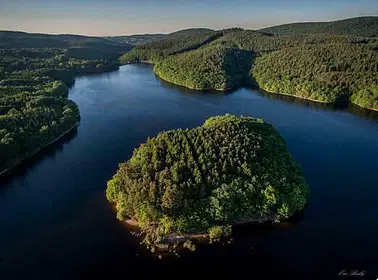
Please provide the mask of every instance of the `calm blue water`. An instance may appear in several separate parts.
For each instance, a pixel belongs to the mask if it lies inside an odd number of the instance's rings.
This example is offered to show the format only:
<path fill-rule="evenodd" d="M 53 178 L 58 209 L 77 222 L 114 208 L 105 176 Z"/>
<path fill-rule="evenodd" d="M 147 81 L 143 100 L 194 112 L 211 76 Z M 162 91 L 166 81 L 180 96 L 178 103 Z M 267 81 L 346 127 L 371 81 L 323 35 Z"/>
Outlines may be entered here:
<path fill-rule="evenodd" d="M 233 272 L 253 276 L 263 272 L 262 280 L 269 276 L 309 279 L 337 279 L 341 269 L 364 271 L 369 279 L 377 279 L 378 272 L 378 121 L 373 113 L 368 116 L 354 114 L 355 108 L 338 110 L 327 109 L 315 104 L 265 94 L 249 89 L 241 89 L 229 94 L 198 93 L 165 84 L 155 77 L 149 65 L 128 65 L 115 72 L 77 78 L 69 96 L 80 108 L 81 122 L 77 132 L 68 140 L 49 149 L 43 157 L 28 165 L 16 175 L 4 181 L 0 189 L 0 279 L 81 279 L 108 278 L 155 272 L 173 273 L 177 268 L 182 273 L 187 271 L 196 274 Z M 138 145 L 163 130 L 198 126 L 211 116 L 226 113 L 249 115 L 261 118 L 273 124 L 284 138 L 291 153 L 302 167 L 311 189 L 311 198 L 308 206 L 298 221 L 274 227 L 239 229 L 235 230 L 235 243 L 231 246 L 206 246 L 177 260 L 156 260 L 148 255 L 118 221 L 104 196 L 106 182 L 116 170 L 119 162 L 126 161 Z"/>

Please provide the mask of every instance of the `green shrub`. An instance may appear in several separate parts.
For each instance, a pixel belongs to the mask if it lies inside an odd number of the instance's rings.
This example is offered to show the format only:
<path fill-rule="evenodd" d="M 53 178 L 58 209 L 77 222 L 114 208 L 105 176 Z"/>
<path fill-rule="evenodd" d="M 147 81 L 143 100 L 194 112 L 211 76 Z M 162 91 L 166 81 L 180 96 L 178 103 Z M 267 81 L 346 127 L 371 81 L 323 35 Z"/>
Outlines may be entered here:
<path fill-rule="evenodd" d="M 217 240 L 218 240 L 223 237 L 227 237 L 231 235 L 232 233 L 232 228 L 230 225 L 227 225 L 223 226 L 215 226 L 211 227 L 208 231 L 210 240 L 214 241 Z"/>

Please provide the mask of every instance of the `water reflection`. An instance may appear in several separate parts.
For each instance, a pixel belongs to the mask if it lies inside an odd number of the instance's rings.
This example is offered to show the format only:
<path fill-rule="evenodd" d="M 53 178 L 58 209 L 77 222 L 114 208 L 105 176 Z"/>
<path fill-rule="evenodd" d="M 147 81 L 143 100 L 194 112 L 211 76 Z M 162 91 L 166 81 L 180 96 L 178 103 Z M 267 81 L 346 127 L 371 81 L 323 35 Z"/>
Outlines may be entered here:
<path fill-rule="evenodd" d="M 15 279 L 55 279 L 112 279 L 124 275 L 141 277 L 144 272 L 171 276 L 177 270 L 180 276 L 191 272 L 197 277 L 205 273 L 222 275 L 238 274 L 243 278 L 257 276 L 256 271 L 269 272 L 278 279 L 297 274 L 298 268 L 307 273 L 300 279 L 308 279 L 309 272 L 323 272 L 315 279 L 326 279 L 351 266 L 359 269 L 362 262 L 370 275 L 376 267 L 378 242 L 376 238 L 377 226 L 376 222 L 378 198 L 377 189 L 378 123 L 367 119 L 375 118 L 375 113 L 352 106 L 345 108 L 336 108 L 287 96 L 265 93 L 250 89 L 242 89 L 229 93 L 204 93 L 181 88 L 156 79 L 150 66 L 140 65 L 121 66 L 120 71 L 78 78 L 68 97 L 79 105 L 82 118 L 79 131 L 69 139 L 52 146 L 26 167 L 12 180 L 8 180 L 0 192 L 0 258 L 4 259 L 0 265 L 0 279 L 7 279 L 6 272 Z M 104 195 L 107 180 L 114 174 L 118 164 L 130 158 L 134 149 L 147 138 L 163 130 L 198 126 L 211 116 L 225 113 L 243 114 L 260 117 L 273 124 L 284 138 L 291 153 L 302 167 L 311 189 L 311 199 L 305 211 L 286 223 L 276 225 L 268 224 L 247 228 L 235 228 L 234 243 L 229 246 L 199 246 L 195 253 L 184 255 L 179 259 L 163 261 L 152 259 L 144 254 L 138 242 L 116 218 Z M 359 114 L 362 118 L 350 113 Z"/>
<path fill-rule="evenodd" d="M 64 151 L 64 145 L 68 143 L 75 138 L 78 132 L 78 127 L 76 127 L 73 129 L 56 142 L 43 148 L 36 154 L 32 157 L 25 160 L 19 165 L 0 177 L 0 186 L 5 185 L 11 181 L 16 177 L 20 177 L 24 176 L 28 172 L 30 168 L 36 165 L 42 161 L 47 158 L 54 158 Z"/>
<path fill-rule="evenodd" d="M 207 90 L 197 90 L 186 88 L 186 87 L 174 84 L 161 79 L 155 74 L 154 73 L 155 78 L 159 81 L 159 84 L 165 88 L 170 89 L 174 89 L 184 95 L 188 95 L 201 96 L 205 95 L 218 96 L 223 96 L 228 95 L 233 93 L 238 90 L 237 89 L 233 89 L 225 91 Z"/>
<path fill-rule="evenodd" d="M 349 104 L 348 105 L 348 111 L 353 113 L 354 114 L 367 119 L 378 120 L 378 111 L 369 110 L 361 107 L 351 103 Z"/>
<path fill-rule="evenodd" d="M 271 93 L 255 87 L 244 87 L 263 97 L 273 100 L 277 100 L 296 105 L 313 109 L 318 109 L 330 111 L 334 111 L 349 112 L 359 116 L 367 119 L 378 120 L 378 111 L 375 111 L 363 108 L 354 104 L 350 103 L 331 104 L 312 101 L 310 100 L 298 98 L 293 96 Z M 241 88 L 230 90 L 223 92 L 212 90 L 194 90 L 186 88 L 182 86 L 176 85 L 161 79 L 154 73 L 155 78 L 158 80 L 160 85 L 168 89 L 174 89 L 185 95 L 199 96 L 202 97 L 205 95 L 215 97 L 219 97 L 223 96 L 230 95 L 238 91 Z M 152 68 L 152 65 L 144 65 L 141 67 Z"/>

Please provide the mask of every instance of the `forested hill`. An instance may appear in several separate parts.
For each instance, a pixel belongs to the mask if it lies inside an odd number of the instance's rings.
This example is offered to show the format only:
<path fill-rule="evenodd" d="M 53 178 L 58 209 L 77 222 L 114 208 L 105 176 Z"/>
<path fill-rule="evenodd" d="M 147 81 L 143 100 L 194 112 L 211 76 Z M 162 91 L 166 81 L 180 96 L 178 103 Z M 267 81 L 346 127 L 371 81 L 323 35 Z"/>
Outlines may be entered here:
<path fill-rule="evenodd" d="M 0 49 L 10 49 L 33 48 L 55 48 L 73 50 L 69 53 L 73 56 L 79 55 L 82 58 L 86 58 L 83 53 L 88 53 L 88 58 L 93 60 L 94 53 L 99 52 L 95 58 L 95 59 L 104 58 L 115 58 L 132 49 L 132 45 L 124 43 L 119 43 L 110 41 L 103 38 L 82 36 L 80 35 L 55 35 L 32 33 L 5 31 L 0 31 Z"/>
<path fill-rule="evenodd" d="M 371 37 L 377 29 L 371 27 L 376 23 L 375 17 L 369 18 L 359 18 L 324 24 L 331 34 L 325 34 L 326 27 L 311 32 L 311 25 L 323 25 L 319 24 L 297 24 L 298 33 L 294 32 L 283 35 L 271 34 L 266 32 L 240 29 L 236 28 L 218 31 L 203 29 L 177 32 L 182 36 L 169 35 L 170 37 L 138 46 L 120 58 L 121 63 L 146 62 L 155 63 L 154 71 L 157 75 L 166 81 L 193 89 L 204 90 L 226 90 L 243 86 L 249 83 L 271 92 L 286 94 L 322 102 L 331 103 L 349 101 L 363 107 L 378 110 L 378 37 Z M 338 35 L 348 31 L 349 35 Z M 298 27 L 307 25 L 307 29 Z"/>
<path fill-rule="evenodd" d="M 128 46 L 128 44 L 122 43 L 115 43 L 104 38 L 79 35 L 64 34 L 60 34 L 56 35 L 50 34 L 30 33 L 15 31 L 0 31 L 0 48 L 39 48 L 41 47 L 46 48 L 50 47 L 59 48 L 63 48 L 85 46 L 97 44 L 101 44 L 116 47 L 124 46 Z"/>
<path fill-rule="evenodd" d="M 133 45 L 135 46 L 154 41 L 163 39 L 168 35 L 164 34 L 139 34 L 135 35 L 115 36 L 102 37 L 105 39 L 119 44 L 128 44 Z"/>
<path fill-rule="evenodd" d="M 297 23 L 287 24 L 265 28 L 260 30 L 260 31 L 272 34 L 284 35 L 319 34 L 347 35 L 357 36 L 370 37 L 378 37 L 378 17 L 359 17 L 355 18 L 348 19 L 329 22 L 313 22 Z"/>
<path fill-rule="evenodd" d="M 108 36 L 103 38 L 110 41 L 121 44 L 128 44 L 136 46 L 151 42 L 166 39 L 174 39 L 191 36 L 196 35 L 199 33 L 213 31 L 213 30 L 202 28 L 193 28 L 191 29 L 186 29 L 178 31 L 168 34 L 140 34 L 120 36 Z"/>
<path fill-rule="evenodd" d="M 161 40 L 151 42 L 138 46 L 131 51 L 123 55 L 120 59 L 121 63 L 128 63 L 138 61 L 152 62 L 154 63 L 162 60 L 170 55 L 176 54 L 196 49 L 218 38 L 222 35 L 222 32 L 218 32 L 213 30 L 199 28 L 201 29 L 191 29 L 183 30 L 169 34 Z"/>
<path fill-rule="evenodd" d="M 169 34 L 164 38 L 167 39 L 175 39 L 188 37 L 192 36 L 196 36 L 210 34 L 214 32 L 214 30 L 205 28 L 189 28 L 191 29 L 186 29 L 180 30 Z"/>
<path fill-rule="evenodd" d="M 227 46 L 220 44 L 213 46 L 206 46 L 197 50 L 171 56 L 156 65 L 154 70 L 159 77 L 167 81 L 193 89 L 208 90 L 229 90 L 245 84 L 249 84 L 249 72 L 251 68 L 253 54 L 250 52 Z"/>

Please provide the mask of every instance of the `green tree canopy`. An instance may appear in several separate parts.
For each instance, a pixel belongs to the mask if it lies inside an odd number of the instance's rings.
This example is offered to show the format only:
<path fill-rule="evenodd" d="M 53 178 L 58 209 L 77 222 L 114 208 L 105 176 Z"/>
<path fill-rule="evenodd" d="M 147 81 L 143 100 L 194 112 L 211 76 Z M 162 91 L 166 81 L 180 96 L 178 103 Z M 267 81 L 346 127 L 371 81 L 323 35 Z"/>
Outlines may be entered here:
<path fill-rule="evenodd" d="M 309 195 L 309 191 L 299 167 L 287 151 L 284 141 L 271 125 L 250 117 L 238 117 L 231 115 L 209 118 L 203 126 L 192 129 L 168 131 L 160 133 L 155 137 L 149 139 L 135 150 L 129 161 L 122 163 L 113 178 L 109 181 L 106 193 L 109 201 L 116 203 L 119 219 L 124 220 L 130 218 L 138 221 L 142 226 L 147 227 L 154 223 L 164 227 L 166 232 L 186 233 L 209 230 L 216 225 L 229 225 L 242 220 L 286 219 L 304 208 Z"/>

